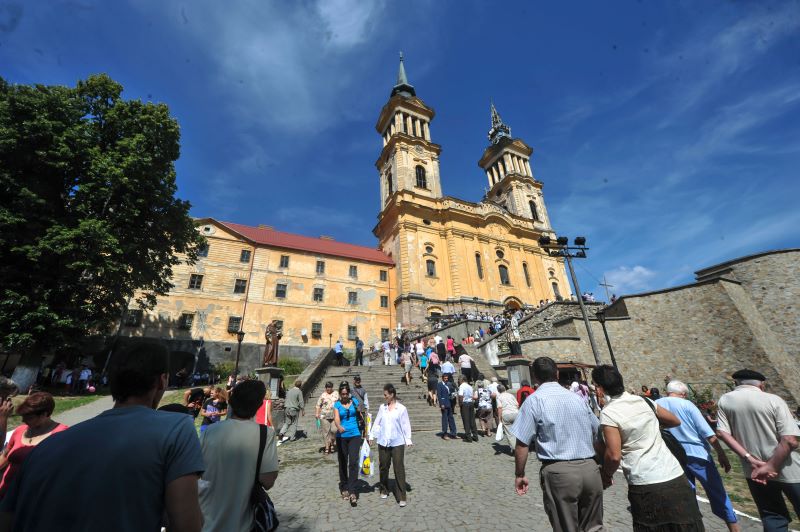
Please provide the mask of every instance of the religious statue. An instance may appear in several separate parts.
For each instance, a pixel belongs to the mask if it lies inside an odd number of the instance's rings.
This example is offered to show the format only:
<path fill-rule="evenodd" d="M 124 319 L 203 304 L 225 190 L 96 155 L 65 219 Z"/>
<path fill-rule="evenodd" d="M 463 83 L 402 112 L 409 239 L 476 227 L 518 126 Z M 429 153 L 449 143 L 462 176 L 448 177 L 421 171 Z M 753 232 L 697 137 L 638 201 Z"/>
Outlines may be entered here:
<path fill-rule="evenodd" d="M 273 320 L 267 327 L 265 333 L 266 346 L 264 351 L 263 360 L 264 367 L 275 367 L 278 363 L 278 358 L 279 342 L 282 336 L 282 334 L 277 324 L 277 320 Z"/>

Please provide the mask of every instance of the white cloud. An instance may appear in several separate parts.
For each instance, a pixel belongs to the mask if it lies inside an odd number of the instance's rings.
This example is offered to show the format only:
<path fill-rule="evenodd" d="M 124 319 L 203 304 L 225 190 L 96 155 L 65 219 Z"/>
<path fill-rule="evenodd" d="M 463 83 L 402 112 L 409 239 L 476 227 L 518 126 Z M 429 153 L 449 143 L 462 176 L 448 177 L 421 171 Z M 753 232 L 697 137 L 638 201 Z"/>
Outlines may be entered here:
<path fill-rule="evenodd" d="M 636 265 L 632 267 L 623 266 L 618 267 L 605 273 L 608 284 L 613 285 L 612 292 L 622 295 L 646 291 L 652 289 L 651 282 L 657 275 L 657 272 L 640 265 Z"/>

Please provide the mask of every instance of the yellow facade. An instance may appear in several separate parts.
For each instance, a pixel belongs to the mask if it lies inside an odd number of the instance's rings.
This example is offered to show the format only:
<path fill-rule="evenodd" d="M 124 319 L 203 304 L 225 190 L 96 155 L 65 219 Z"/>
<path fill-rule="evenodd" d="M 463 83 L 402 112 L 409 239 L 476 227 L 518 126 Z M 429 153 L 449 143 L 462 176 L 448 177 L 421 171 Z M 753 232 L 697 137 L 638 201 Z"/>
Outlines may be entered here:
<path fill-rule="evenodd" d="M 260 244 L 248 239 L 213 219 L 197 220 L 199 230 L 208 240 L 207 254 L 191 266 L 183 263 L 175 268 L 173 280 L 174 287 L 166 297 L 159 298 L 156 308 L 143 314 L 140 325 L 133 316 L 123 330 L 124 335 L 190 341 L 203 341 L 207 349 L 223 348 L 225 344 L 235 343 L 240 319 L 245 345 L 263 345 L 266 327 L 272 319 L 282 321 L 281 353 L 292 353 L 292 347 L 311 349 L 312 354 L 328 347 L 339 339 L 352 348 L 354 335 L 371 344 L 393 333 L 392 289 L 394 282 L 394 265 Z M 223 351 L 210 359 L 227 359 Z M 301 351 L 295 351 L 294 356 L 307 356 Z M 321 262 L 323 271 L 317 273 Z"/>

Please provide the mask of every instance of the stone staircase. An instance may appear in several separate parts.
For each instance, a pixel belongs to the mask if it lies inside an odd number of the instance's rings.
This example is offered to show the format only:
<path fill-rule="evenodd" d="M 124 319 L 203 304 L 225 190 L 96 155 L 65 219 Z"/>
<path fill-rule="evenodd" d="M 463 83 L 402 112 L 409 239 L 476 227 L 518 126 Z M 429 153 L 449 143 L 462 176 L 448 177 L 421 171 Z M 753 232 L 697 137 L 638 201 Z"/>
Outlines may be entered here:
<path fill-rule="evenodd" d="M 384 402 L 383 397 L 383 388 L 386 383 L 392 383 L 397 391 L 397 398 L 408 410 L 412 431 L 441 431 L 441 416 L 439 407 L 429 406 L 426 400 L 427 385 L 422 382 L 419 370 L 415 367 L 412 372 L 412 379 L 411 384 L 407 385 L 401 380 L 404 372 L 401 365 L 383 366 L 381 358 L 371 363 L 382 365 L 362 366 L 329 366 L 310 396 L 307 400 L 306 412 L 313 418 L 314 406 L 319 396 L 324 390 L 325 381 L 332 381 L 336 390 L 342 381 L 348 381 L 352 387 L 354 375 L 359 374 L 362 380 L 362 386 L 366 389 L 372 415 L 376 415 L 379 405 Z"/>

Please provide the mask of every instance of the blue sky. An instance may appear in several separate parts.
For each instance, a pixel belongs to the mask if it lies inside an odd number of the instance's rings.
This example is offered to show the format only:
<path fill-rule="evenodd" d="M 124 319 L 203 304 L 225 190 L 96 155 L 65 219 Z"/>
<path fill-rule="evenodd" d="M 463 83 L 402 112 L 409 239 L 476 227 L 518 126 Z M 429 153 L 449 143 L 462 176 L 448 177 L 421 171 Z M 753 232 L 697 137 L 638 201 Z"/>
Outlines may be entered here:
<path fill-rule="evenodd" d="M 559 234 L 587 236 L 591 251 L 576 267 L 583 288 L 600 294 L 599 280 L 605 275 L 618 295 L 690 282 L 696 269 L 746 254 L 798 245 L 800 228 L 800 2 L 614 2 L 324 1 L 74 1 L 0 3 L 0 75 L 15 83 L 73 84 L 91 73 L 106 72 L 125 86 L 124 96 L 168 103 L 182 130 L 182 155 L 177 164 L 179 195 L 193 204 L 192 215 L 255 225 L 264 223 L 283 230 L 372 246 L 377 244 L 371 233 L 379 207 L 378 176 L 374 166 L 382 143 L 373 126 L 396 78 L 398 50 L 404 50 L 408 75 L 419 96 L 438 113 L 431 125 L 432 140 L 442 145 L 441 170 L 444 193 L 471 201 L 480 200 L 487 179 L 476 163 L 487 144 L 490 97 L 515 135 L 535 148 L 531 163 L 536 177 L 542 182 L 552 224 Z"/>

